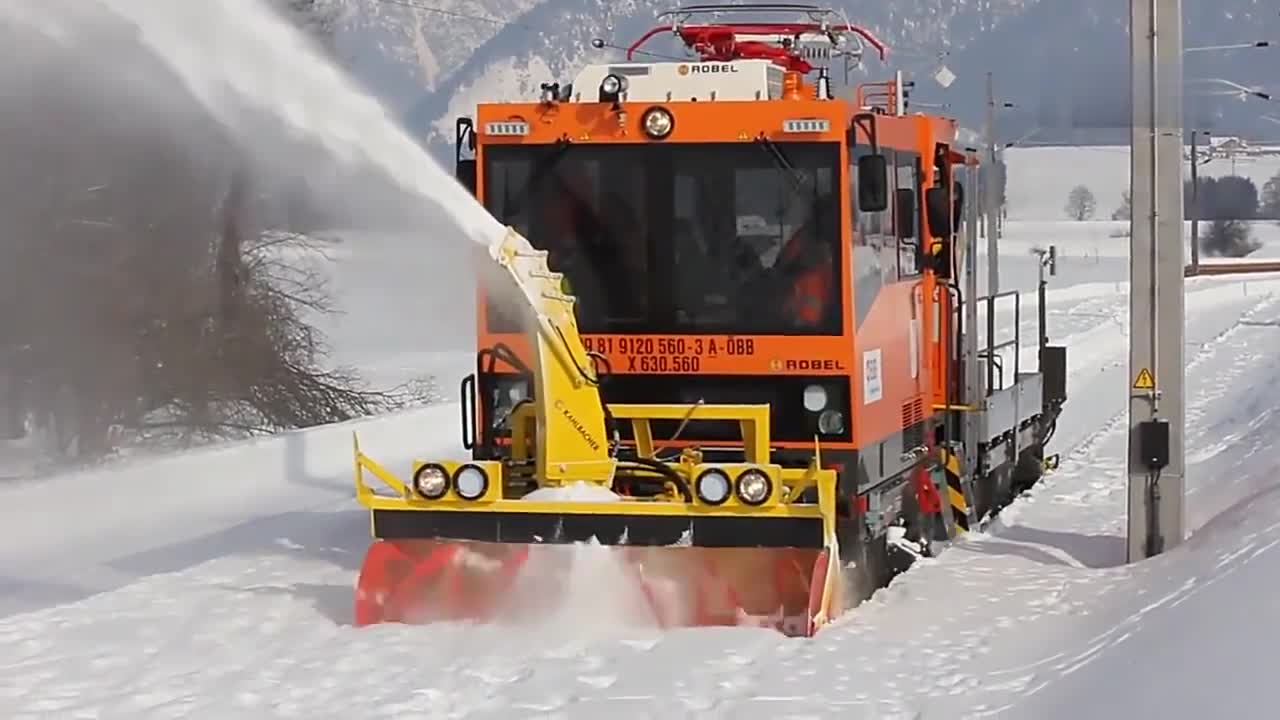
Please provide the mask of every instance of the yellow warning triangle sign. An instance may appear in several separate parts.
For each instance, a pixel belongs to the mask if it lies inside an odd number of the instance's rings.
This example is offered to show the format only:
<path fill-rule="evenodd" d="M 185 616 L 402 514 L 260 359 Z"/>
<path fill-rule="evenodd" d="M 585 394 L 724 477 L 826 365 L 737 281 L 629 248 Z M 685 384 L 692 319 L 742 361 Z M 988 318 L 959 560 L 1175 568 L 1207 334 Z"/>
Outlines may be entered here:
<path fill-rule="evenodd" d="M 1155 387 L 1153 375 L 1147 368 L 1142 368 L 1136 377 L 1132 385 L 1133 389 L 1147 390 L 1151 390 Z"/>

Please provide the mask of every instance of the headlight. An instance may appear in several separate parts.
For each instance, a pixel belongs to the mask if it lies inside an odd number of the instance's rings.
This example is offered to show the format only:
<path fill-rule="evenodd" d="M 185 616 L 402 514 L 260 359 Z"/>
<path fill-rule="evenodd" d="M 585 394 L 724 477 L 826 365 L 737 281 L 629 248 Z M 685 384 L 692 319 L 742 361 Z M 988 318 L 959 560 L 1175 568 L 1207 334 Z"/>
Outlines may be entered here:
<path fill-rule="evenodd" d="M 771 482 L 769 478 L 764 472 L 754 469 L 749 469 L 739 476 L 737 482 L 737 494 L 744 503 L 751 505 L 760 505 L 771 495 Z"/>
<path fill-rule="evenodd" d="M 507 388 L 507 394 L 512 406 L 524 400 L 528 395 L 527 382 L 521 381 L 511 385 Z"/>
<path fill-rule="evenodd" d="M 708 504 L 717 505 L 724 503 L 730 493 L 730 477 L 724 472 L 717 469 L 708 469 L 698 476 L 695 482 L 695 489 L 699 498 Z"/>
<path fill-rule="evenodd" d="M 454 484 L 457 494 L 465 500 L 476 500 L 484 495 L 488 487 L 489 480 L 484 470 L 474 465 L 465 465 L 459 469 L 455 475 Z"/>
<path fill-rule="evenodd" d="M 427 499 L 438 499 L 444 495 L 448 487 L 448 474 L 444 467 L 434 464 L 427 464 L 420 467 L 413 476 L 413 487 L 418 494 Z"/>
<path fill-rule="evenodd" d="M 820 414 L 818 420 L 818 427 L 820 432 L 824 434 L 833 435 L 843 432 L 844 428 L 844 421 L 843 414 L 839 411 L 833 409 L 829 409 Z"/>
<path fill-rule="evenodd" d="M 803 392 L 803 402 L 805 409 L 811 412 L 818 412 L 822 410 L 826 407 L 828 400 L 828 396 L 826 391 L 822 386 L 814 384 L 806 387 Z"/>
<path fill-rule="evenodd" d="M 667 137 L 671 132 L 673 127 L 673 118 L 670 112 L 664 108 L 655 107 L 647 110 L 644 114 L 642 120 L 644 129 L 649 138 L 660 139 Z"/>

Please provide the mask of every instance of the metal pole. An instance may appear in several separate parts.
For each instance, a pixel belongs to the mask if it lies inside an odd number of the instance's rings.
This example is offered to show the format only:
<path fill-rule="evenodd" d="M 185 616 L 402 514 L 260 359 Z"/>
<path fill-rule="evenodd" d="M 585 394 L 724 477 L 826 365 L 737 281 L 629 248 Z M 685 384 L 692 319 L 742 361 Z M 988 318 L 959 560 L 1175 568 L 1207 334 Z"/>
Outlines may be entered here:
<path fill-rule="evenodd" d="M 1131 32 L 1133 105 L 1131 179 L 1132 216 L 1131 225 L 1130 352 L 1128 559 L 1132 562 L 1163 552 L 1182 543 L 1185 524 L 1184 509 L 1184 287 L 1181 87 L 1182 83 L 1182 0 L 1131 0 Z M 1149 462 L 1159 448 L 1143 443 L 1144 429 L 1153 419 L 1167 422 L 1167 465 Z"/>
<path fill-rule="evenodd" d="M 1043 350 L 1048 341 L 1046 333 L 1047 320 L 1046 313 L 1047 282 L 1045 278 L 1046 261 L 1043 253 L 1038 256 L 1037 313 L 1038 348 L 1038 358 L 1042 357 Z"/>
<path fill-rule="evenodd" d="M 1182 544 L 1186 525 L 1185 506 L 1185 313 L 1184 193 L 1181 154 L 1184 146 L 1183 93 L 1183 0 L 1158 0 L 1156 21 L 1157 119 L 1161 133 L 1157 140 L 1157 234 L 1156 301 L 1161 313 L 1157 316 L 1156 371 L 1164 374 L 1155 384 L 1161 392 L 1162 415 L 1169 423 L 1169 463 L 1157 477 L 1160 492 L 1158 504 L 1159 524 L 1164 530 L 1162 541 L 1165 550 Z"/>
<path fill-rule="evenodd" d="M 988 271 L 988 279 L 987 296 L 995 296 L 999 291 L 998 256 L 998 226 L 997 217 L 999 202 L 999 196 L 996 180 L 996 171 L 995 118 L 996 107 L 994 89 L 993 73 L 988 72 L 986 85 L 987 101 L 987 113 L 985 129 L 985 139 L 987 146 L 985 169 L 985 207 Z"/>
<path fill-rule="evenodd" d="M 1198 150 L 1197 139 L 1198 131 L 1192 130 L 1190 134 L 1191 142 L 1190 174 L 1192 186 L 1191 191 L 1192 201 L 1190 210 L 1191 222 L 1191 243 L 1190 247 L 1192 274 L 1196 274 L 1198 270 L 1199 248 L 1199 220 L 1200 210 L 1198 186 Z"/>
<path fill-rule="evenodd" d="M 967 335 L 963 346 L 964 390 L 963 404 L 973 407 L 985 406 L 985 397 L 981 387 L 981 377 L 978 359 L 978 275 L 976 246 L 978 238 L 978 223 L 980 215 L 979 198 L 978 193 L 966 193 L 965 204 L 965 223 L 964 284 L 966 301 L 964 305 L 964 325 Z M 976 468 L 979 431 L 976 420 L 978 413 L 963 413 L 965 419 L 963 435 L 965 468 L 971 473 Z M 977 186 L 982 167 L 969 165 L 967 175 L 971 186 Z M 976 150 L 969 150 L 975 159 L 979 156 Z"/>

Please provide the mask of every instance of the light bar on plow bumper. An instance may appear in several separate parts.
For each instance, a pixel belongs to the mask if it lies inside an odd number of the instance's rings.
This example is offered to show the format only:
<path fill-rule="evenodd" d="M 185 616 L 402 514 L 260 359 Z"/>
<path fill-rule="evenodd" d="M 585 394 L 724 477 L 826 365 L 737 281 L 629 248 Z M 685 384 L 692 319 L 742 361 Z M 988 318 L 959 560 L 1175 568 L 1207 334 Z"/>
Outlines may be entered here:
<path fill-rule="evenodd" d="M 690 463 L 687 458 L 666 464 L 682 482 L 652 499 L 621 496 L 602 486 L 582 500 L 543 500 L 509 496 L 512 479 L 518 494 L 522 479 L 507 477 L 504 461 L 414 461 L 412 479 L 407 483 L 362 452 L 354 435 L 357 501 L 372 512 L 373 536 L 382 539 L 441 539 L 492 542 L 561 544 L 594 540 L 603 545 L 686 545 L 708 547 L 774 547 L 825 548 L 835 543 L 836 474 L 833 470 L 820 469 L 817 460 L 807 468 L 784 468 L 774 463 Z M 367 471 L 395 494 L 380 494 L 364 481 Z M 818 488 L 818 503 L 799 503 L 802 492 L 814 487 Z"/>

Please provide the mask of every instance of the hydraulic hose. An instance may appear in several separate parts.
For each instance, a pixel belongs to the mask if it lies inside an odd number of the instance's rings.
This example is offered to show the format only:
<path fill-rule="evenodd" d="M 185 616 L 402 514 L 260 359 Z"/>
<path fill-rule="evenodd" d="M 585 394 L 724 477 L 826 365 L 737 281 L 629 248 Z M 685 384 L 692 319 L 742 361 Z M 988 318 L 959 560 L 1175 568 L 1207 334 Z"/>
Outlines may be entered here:
<path fill-rule="evenodd" d="M 636 457 L 621 462 L 620 466 L 625 467 L 629 466 L 639 469 L 649 470 L 663 477 L 674 485 L 685 502 L 693 502 L 693 496 L 689 486 L 684 478 L 668 465 L 663 462 L 646 458 Z M 616 476 L 614 482 L 618 482 Z"/>

